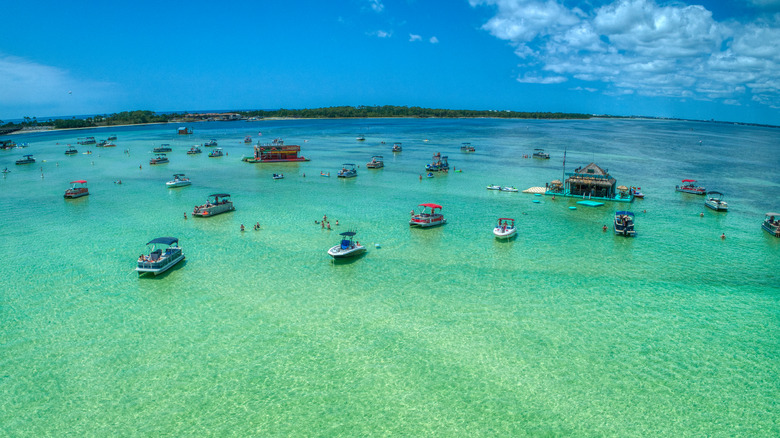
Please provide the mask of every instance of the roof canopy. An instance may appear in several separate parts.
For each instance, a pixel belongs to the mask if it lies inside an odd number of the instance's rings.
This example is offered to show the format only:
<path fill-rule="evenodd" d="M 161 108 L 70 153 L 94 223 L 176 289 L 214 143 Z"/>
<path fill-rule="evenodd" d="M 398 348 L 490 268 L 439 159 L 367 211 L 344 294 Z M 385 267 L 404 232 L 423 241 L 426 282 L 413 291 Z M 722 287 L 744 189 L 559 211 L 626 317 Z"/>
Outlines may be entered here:
<path fill-rule="evenodd" d="M 418 206 L 428 207 L 432 209 L 443 209 L 443 207 L 437 204 L 430 203 L 426 203 L 424 204 L 419 204 Z"/>
<path fill-rule="evenodd" d="M 75 183 L 79 183 L 84 184 L 88 182 L 85 180 L 74 180 L 76 181 L 71 181 L 71 184 Z"/>
<path fill-rule="evenodd" d="M 514 221 L 514 219 L 510 218 L 499 218 L 498 220 L 500 221 L 505 220 Z"/>
<path fill-rule="evenodd" d="M 339 233 L 341 234 L 339 235 L 351 237 L 355 235 L 356 233 L 357 232 L 348 231 L 346 232 Z"/>
<path fill-rule="evenodd" d="M 686 179 L 682 180 L 682 182 L 696 182 L 696 180 L 690 179 Z"/>
<path fill-rule="evenodd" d="M 634 216 L 634 213 L 633 213 L 629 211 L 616 211 L 616 215 L 623 215 Z"/>
<path fill-rule="evenodd" d="M 147 245 L 160 243 L 162 244 L 171 245 L 178 242 L 178 238 L 172 237 L 159 237 L 148 242 Z"/>
<path fill-rule="evenodd" d="M 711 191 L 707 192 L 707 195 L 719 195 L 723 196 L 723 193 L 722 193 L 718 191 Z"/>
<path fill-rule="evenodd" d="M 230 195 L 228 194 L 212 194 L 208 196 L 211 197 L 221 198 L 225 197 L 230 197 Z"/>
<path fill-rule="evenodd" d="M 780 217 L 780 213 L 776 213 L 768 212 L 767 214 L 766 212 L 766 216 L 771 216 Z"/>

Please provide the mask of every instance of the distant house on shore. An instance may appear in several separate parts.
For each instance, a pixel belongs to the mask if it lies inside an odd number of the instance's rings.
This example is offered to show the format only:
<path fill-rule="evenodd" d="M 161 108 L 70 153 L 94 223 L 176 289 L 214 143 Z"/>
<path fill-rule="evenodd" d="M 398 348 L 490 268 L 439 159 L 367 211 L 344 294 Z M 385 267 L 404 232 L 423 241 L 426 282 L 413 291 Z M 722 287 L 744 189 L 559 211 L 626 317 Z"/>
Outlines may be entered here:
<path fill-rule="evenodd" d="M 181 135 L 185 135 L 192 134 L 193 132 L 191 128 L 183 127 L 179 127 L 178 130 L 178 134 Z"/>

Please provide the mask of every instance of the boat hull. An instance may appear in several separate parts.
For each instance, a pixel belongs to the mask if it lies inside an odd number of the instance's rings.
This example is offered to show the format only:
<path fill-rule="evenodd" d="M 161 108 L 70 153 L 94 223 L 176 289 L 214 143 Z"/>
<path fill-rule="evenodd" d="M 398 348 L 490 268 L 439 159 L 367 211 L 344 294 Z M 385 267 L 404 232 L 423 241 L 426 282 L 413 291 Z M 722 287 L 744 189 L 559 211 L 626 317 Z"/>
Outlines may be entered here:
<path fill-rule="evenodd" d="M 165 272 L 186 258 L 182 251 L 179 254 L 172 257 L 161 262 L 138 262 L 138 266 L 135 268 L 139 276 L 150 273 L 156 276 Z"/>
<path fill-rule="evenodd" d="M 89 195 L 89 191 L 73 191 L 69 190 L 65 192 L 64 197 L 64 198 L 68 199 L 72 199 L 81 197 Z"/>
<path fill-rule="evenodd" d="M 677 187 L 675 190 L 678 192 L 691 194 L 698 195 L 705 195 L 707 190 L 703 189 L 698 190 L 696 189 L 692 189 L 681 187 Z"/>
<path fill-rule="evenodd" d="M 516 236 L 517 228 L 508 228 L 504 229 L 503 227 L 497 227 L 493 229 L 493 233 L 497 239 L 501 240 L 502 239 L 509 239 Z"/>
<path fill-rule="evenodd" d="M 717 202 L 709 200 L 705 202 L 705 206 L 713 210 L 718 211 L 728 211 L 728 204 L 724 202 Z"/>
<path fill-rule="evenodd" d="M 766 223 L 768 222 L 764 222 L 763 224 L 762 222 L 762 229 L 771 235 L 775 237 L 780 237 L 780 226 L 774 227 L 771 226 Z"/>
<path fill-rule="evenodd" d="M 438 226 L 446 224 L 447 220 L 440 216 L 439 217 L 429 218 L 421 218 L 415 217 L 410 220 L 409 225 L 413 227 L 425 228 Z"/>
<path fill-rule="evenodd" d="M 366 252 L 366 248 L 362 246 L 358 246 L 351 248 L 342 249 L 341 245 L 337 245 L 332 247 L 328 250 L 328 254 L 335 259 L 344 258 L 348 258 L 357 256 Z"/>
<path fill-rule="evenodd" d="M 180 187 L 187 186 L 191 185 L 191 181 L 178 181 L 174 182 L 170 181 L 165 183 L 169 189 L 170 188 L 175 188 Z"/>
<path fill-rule="evenodd" d="M 235 209 L 232 203 L 226 204 L 222 204 L 209 207 L 200 207 L 196 208 L 193 212 L 193 216 L 205 217 L 209 217 L 231 211 Z"/>

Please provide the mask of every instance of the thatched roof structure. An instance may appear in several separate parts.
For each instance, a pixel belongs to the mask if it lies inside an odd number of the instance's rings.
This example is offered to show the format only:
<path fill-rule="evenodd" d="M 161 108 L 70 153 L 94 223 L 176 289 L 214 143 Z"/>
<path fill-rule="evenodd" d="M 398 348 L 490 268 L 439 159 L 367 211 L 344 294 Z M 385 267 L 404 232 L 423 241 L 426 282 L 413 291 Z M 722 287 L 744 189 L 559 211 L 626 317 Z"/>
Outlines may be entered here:
<path fill-rule="evenodd" d="M 571 194 L 582 194 L 598 192 L 598 196 L 604 196 L 609 197 L 614 196 L 615 190 L 616 180 L 609 175 L 606 170 L 602 169 L 594 163 L 590 163 L 584 167 L 575 169 L 566 180 L 566 184 Z"/>

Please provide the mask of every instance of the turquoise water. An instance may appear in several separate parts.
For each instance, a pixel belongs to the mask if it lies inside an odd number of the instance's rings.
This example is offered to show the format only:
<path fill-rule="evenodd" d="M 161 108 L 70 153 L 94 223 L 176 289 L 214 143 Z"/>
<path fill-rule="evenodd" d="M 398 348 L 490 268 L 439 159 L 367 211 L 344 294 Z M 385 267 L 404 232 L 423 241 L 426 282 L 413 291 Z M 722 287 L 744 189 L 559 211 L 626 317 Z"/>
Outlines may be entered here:
<path fill-rule="evenodd" d="M 398 120 L 323 120 L 197 123 L 191 136 L 176 136 L 176 124 L 16 135 L 14 141 L 31 143 L 27 150 L 0 151 L 0 166 L 12 170 L 0 182 L 0 247 L 5 261 L 0 278 L 0 430 L 9 436 L 74 435 L 225 435 L 664 436 L 779 436 L 780 362 L 780 241 L 759 228 L 765 212 L 779 209 L 780 130 L 710 123 L 624 120 L 550 121 L 402 119 Z M 625 185 L 641 186 L 645 200 L 572 210 L 576 200 L 485 190 L 488 184 L 514 185 L 523 189 L 561 178 L 564 147 L 568 171 L 594 161 Z M 139 279 L 133 268 L 147 241 L 160 236 L 178 236 L 188 259 L 162 276 Z M 239 160 L 252 152 L 243 137 L 279 138 L 301 146 L 310 163 L 248 164 Z M 695 178 L 708 188 L 723 191 L 731 209 L 725 214 L 705 209 L 702 198 L 673 191 L 682 178 Z M 369 253 L 353 262 L 334 264 L 326 252 L 345 230 L 355 230 Z M 448 225 L 426 230 L 408 228 L 409 210 L 425 202 L 441 203 Z M 216 192 L 231 193 L 237 211 L 207 219 L 191 218 L 192 207 Z M 619 208 L 635 211 L 638 236 L 630 240 L 601 230 Z M 93 155 L 64 156 L 65 145 L 87 135 L 103 138 L 117 133 L 117 148 L 76 147 Z M 516 217 L 520 235 L 512 242 L 496 242 L 491 231 L 497 217 Z M 419 179 L 435 151 L 449 156 L 450 165 L 464 171 Z M 215 137 L 228 155 L 221 158 L 185 155 L 190 146 Z M 61 195 L 74 179 L 88 179 L 91 196 L 67 201 Z M 151 149 L 163 142 L 172 144 L 171 163 L 150 167 Z M 194 185 L 173 190 L 164 186 L 174 173 L 187 173 Z M 344 180 L 334 177 L 342 163 L 359 163 L 358 178 Z M 552 154 L 551 160 L 522 159 L 538 146 Z M 386 157 L 383 170 L 364 168 L 377 153 Z M 36 165 L 13 166 L 23 153 L 36 154 Z M 460 153 L 460 143 L 469 141 L 478 152 Z M 332 232 L 314 223 L 327 213 Z M 402 153 L 390 153 L 392 142 L 403 142 Z M 286 179 L 273 181 L 272 173 L 285 173 Z"/>

